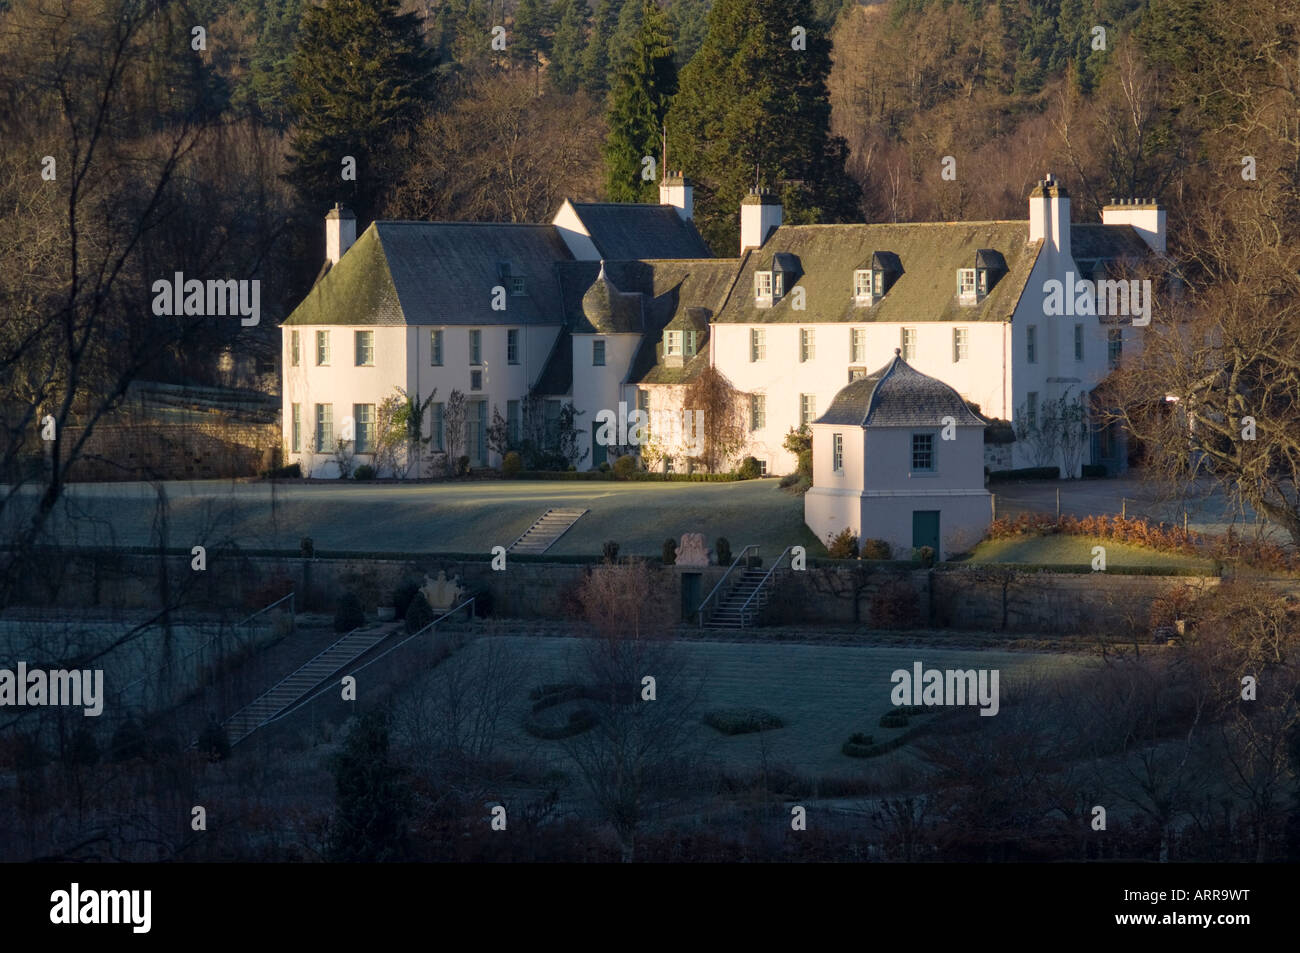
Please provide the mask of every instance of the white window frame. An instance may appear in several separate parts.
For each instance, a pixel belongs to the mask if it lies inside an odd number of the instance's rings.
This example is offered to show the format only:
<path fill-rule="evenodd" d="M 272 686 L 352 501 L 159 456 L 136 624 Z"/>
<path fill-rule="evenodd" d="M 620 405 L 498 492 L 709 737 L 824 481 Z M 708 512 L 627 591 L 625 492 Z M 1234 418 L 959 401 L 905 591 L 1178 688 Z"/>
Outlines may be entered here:
<path fill-rule="evenodd" d="M 332 403 L 316 403 L 316 408 L 314 433 L 315 439 L 315 452 L 320 453 L 331 453 L 335 450 L 332 445 L 333 429 Z"/>
<path fill-rule="evenodd" d="M 909 465 L 909 472 L 915 474 L 932 474 L 937 472 L 937 444 L 934 432 L 912 432 L 909 449 L 910 454 Z M 928 438 L 928 449 L 929 467 L 924 467 L 917 466 L 917 446 L 918 438 Z"/>
<path fill-rule="evenodd" d="M 873 297 L 873 272 L 869 269 L 857 269 L 854 273 L 854 299 L 858 302 L 870 302 Z"/>
<path fill-rule="evenodd" d="M 1037 340 L 1037 331 L 1038 327 L 1035 323 L 1026 326 L 1026 361 L 1030 364 L 1036 364 L 1038 355 Z"/>
<path fill-rule="evenodd" d="M 841 474 L 844 472 L 843 461 L 843 433 L 834 433 L 832 436 L 832 468 L 834 473 Z"/>
<path fill-rule="evenodd" d="M 374 341 L 374 330 L 362 330 L 354 331 L 354 352 L 355 366 L 364 367 L 373 367 L 375 350 Z"/>
<path fill-rule="evenodd" d="M 958 363 L 969 359 L 969 329 L 962 327 L 955 327 L 953 330 L 953 362 Z"/>
<path fill-rule="evenodd" d="M 750 328 L 750 359 L 751 363 L 766 361 L 766 329 L 762 328 Z"/>
<path fill-rule="evenodd" d="M 851 361 L 856 364 L 864 364 L 866 360 L 867 328 L 850 328 L 850 349 Z"/>
<path fill-rule="evenodd" d="M 759 271 L 755 273 L 755 298 L 759 301 L 771 302 L 773 298 L 773 273 L 769 271 Z"/>
<path fill-rule="evenodd" d="M 917 350 L 917 329 L 914 327 L 904 327 L 900 329 L 900 347 L 901 357 L 906 361 L 911 361 L 915 359 Z"/>
<path fill-rule="evenodd" d="M 815 328 L 799 328 L 799 340 L 800 344 L 799 359 L 801 363 L 815 360 L 816 354 Z"/>
<path fill-rule="evenodd" d="M 375 404 L 353 404 L 354 436 L 353 449 L 355 453 L 364 453 L 368 454 L 374 452 L 375 434 L 376 408 Z M 363 432 L 366 438 L 363 443 Z"/>
<path fill-rule="evenodd" d="M 444 333 L 442 329 L 433 329 L 431 332 L 431 366 L 443 366 L 444 362 Z"/>
<path fill-rule="evenodd" d="M 291 358 L 291 366 L 295 367 L 300 366 L 301 358 L 301 350 L 300 331 L 294 328 L 291 332 L 290 348 Z"/>
<path fill-rule="evenodd" d="M 816 409 L 816 394 L 802 393 L 799 396 L 799 420 L 801 426 L 805 424 L 810 426 L 817 416 Z"/>
<path fill-rule="evenodd" d="M 482 363 L 482 331 L 479 329 L 469 329 L 468 334 L 469 356 L 469 364 L 472 366 L 480 366 Z"/>
<path fill-rule="evenodd" d="M 603 339 L 597 338 L 592 339 L 592 366 L 605 366 L 606 360 L 606 343 Z"/>
<path fill-rule="evenodd" d="M 1074 361 L 1079 362 L 1084 362 L 1084 326 L 1081 322 L 1074 325 Z"/>
<path fill-rule="evenodd" d="M 301 403 L 291 403 L 291 452 L 297 453 L 301 451 L 302 442 L 301 437 L 302 422 Z"/>
<path fill-rule="evenodd" d="M 678 357 L 683 356 L 683 332 L 679 330 L 670 330 L 665 332 L 665 357 Z"/>
<path fill-rule="evenodd" d="M 975 300 L 977 296 L 976 268 L 960 268 L 958 272 L 958 287 L 959 297 L 963 300 Z"/>
<path fill-rule="evenodd" d="M 1038 423 L 1039 396 L 1038 392 L 1027 392 L 1026 397 L 1026 425 L 1031 428 L 1036 428 Z"/>
<path fill-rule="evenodd" d="M 327 330 L 316 330 L 316 366 L 329 366 L 331 358 L 330 332 Z"/>
<path fill-rule="evenodd" d="M 750 432 L 766 429 L 766 395 L 762 393 L 751 393 L 750 398 Z"/>
<path fill-rule="evenodd" d="M 517 365 L 520 363 L 519 358 L 519 329 L 507 329 L 507 364 L 512 365 Z"/>

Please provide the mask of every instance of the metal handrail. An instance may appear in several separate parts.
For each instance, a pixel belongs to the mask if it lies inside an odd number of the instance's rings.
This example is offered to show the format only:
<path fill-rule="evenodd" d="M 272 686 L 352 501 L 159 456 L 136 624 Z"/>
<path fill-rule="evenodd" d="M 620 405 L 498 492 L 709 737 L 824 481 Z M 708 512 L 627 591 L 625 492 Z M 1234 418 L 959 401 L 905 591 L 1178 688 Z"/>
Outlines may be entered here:
<path fill-rule="evenodd" d="M 329 646 L 295 670 L 279 680 L 267 690 L 239 709 L 222 723 L 228 724 L 243 711 L 273 693 L 278 686 L 290 680 L 358 632 L 368 627 L 369 623 L 350 630 L 334 643 Z"/>
<path fill-rule="evenodd" d="M 417 631 L 351 672 L 354 676 L 399 648 L 428 631 L 441 622 L 467 606 L 471 606 L 470 613 L 471 619 L 476 597 L 471 597 L 458 605 L 448 610 L 442 615 Z M 287 717 L 324 694 L 334 690 L 335 685 L 328 685 L 290 707 L 267 719 L 249 730 L 240 740 L 248 737 L 256 731 L 283 718 Z"/>
<path fill-rule="evenodd" d="M 247 617 L 239 622 L 231 624 L 230 632 L 237 631 L 242 627 L 247 626 L 260 615 L 274 608 L 287 600 L 294 601 L 295 592 L 291 592 Z M 171 664 L 175 666 L 195 656 L 199 655 L 215 644 L 221 641 L 226 632 L 220 631 L 216 635 L 203 644 L 191 650 Z M 156 677 L 166 670 L 167 665 L 136 679 L 122 687 L 114 694 L 119 703 L 128 691 L 138 685 Z M 291 614 L 296 616 L 296 602 L 290 608 Z"/>
<path fill-rule="evenodd" d="M 781 562 L 791 550 L 793 546 L 787 546 L 773 563 L 771 567 L 758 584 L 740 609 L 741 622 L 743 627 L 746 619 L 750 604 L 763 590 L 768 580 L 778 568 Z"/>
<path fill-rule="evenodd" d="M 744 559 L 749 550 L 753 549 L 756 556 L 760 554 L 758 545 L 752 544 L 745 547 L 736 558 L 723 576 L 706 597 L 702 600 L 697 609 L 698 624 L 703 628 L 703 614 L 705 606 L 718 592 L 737 565 Z"/>
<path fill-rule="evenodd" d="M 288 594 L 259 610 L 240 622 L 236 623 L 236 627 L 247 625 L 259 616 L 273 609 L 287 600 L 294 603 L 295 592 L 291 591 Z M 296 604 L 291 607 L 290 612 L 296 615 Z"/>

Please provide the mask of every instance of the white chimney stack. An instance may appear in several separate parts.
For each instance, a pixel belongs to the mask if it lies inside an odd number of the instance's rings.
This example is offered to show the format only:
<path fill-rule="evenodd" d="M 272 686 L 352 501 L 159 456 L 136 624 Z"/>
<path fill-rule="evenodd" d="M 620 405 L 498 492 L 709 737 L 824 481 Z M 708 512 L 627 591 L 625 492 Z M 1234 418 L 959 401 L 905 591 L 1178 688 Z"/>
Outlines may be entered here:
<path fill-rule="evenodd" d="M 693 220 L 693 186 L 689 179 L 685 178 L 684 173 L 679 171 L 674 173 L 666 173 L 665 177 L 659 186 L 660 204 L 675 207 L 679 216 L 686 221 Z"/>
<path fill-rule="evenodd" d="M 1071 251 L 1070 214 L 1070 203 L 1068 191 L 1055 180 L 1050 173 L 1031 190 L 1029 197 L 1029 241 L 1043 240 L 1054 257 L 1070 256 Z"/>
<path fill-rule="evenodd" d="M 772 231 L 782 224 L 783 210 L 779 197 L 756 187 L 742 200 L 741 209 L 740 250 L 742 255 L 749 249 L 761 248 Z"/>
<path fill-rule="evenodd" d="M 1129 225 L 1138 233 L 1153 251 L 1162 254 L 1166 252 L 1166 213 L 1156 202 L 1155 198 L 1121 200 L 1113 199 L 1111 204 L 1103 207 L 1102 214 L 1103 225 Z"/>
<path fill-rule="evenodd" d="M 356 241 L 356 217 L 352 211 L 339 202 L 326 214 L 326 256 L 332 267 L 337 264 L 342 256 Z"/>

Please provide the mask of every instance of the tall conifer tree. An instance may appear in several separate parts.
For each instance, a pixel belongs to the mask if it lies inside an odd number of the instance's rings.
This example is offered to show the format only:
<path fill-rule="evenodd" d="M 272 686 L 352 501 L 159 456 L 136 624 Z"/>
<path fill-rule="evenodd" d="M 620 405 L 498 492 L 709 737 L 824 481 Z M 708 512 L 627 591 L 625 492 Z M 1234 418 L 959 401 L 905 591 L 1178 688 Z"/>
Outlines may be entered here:
<path fill-rule="evenodd" d="M 781 195 L 786 223 L 854 221 L 859 215 L 860 189 L 845 171 L 847 143 L 830 132 L 831 111 L 826 83 L 830 70 L 831 38 L 815 22 L 811 0 L 716 0 L 709 14 L 709 31 L 698 53 L 682 71 L 679 92 L 668 115 L 669 161 L 695 181 L 695 220 L 716 254 L 735 255 L 738 243 L 738 209 L 748 189 L 758 181 Z"/>
<path fill-rule="evenodd" d="M 605 149 L 608 192 L 613 201 L 657 202 L 657 184 L 664 170 L 658 170 L 662 126 L 672 98 L 677 90 L 677 74 L 667 14 L 652 0 L 643 0 L 641 23 L 620 64 L 612 93 L 609 120 L 610 130 Z M 656 174 L 648 180 L 642 179 L 645 156 L 655 157 Z"/>
<path fill-rule="evenodd" d="M 323 210 L 340 199 L 351 204 L 361 225 L 372 218 L 377 198 L 393 170 L 389 147 L 395 134 L 415 124 L 433 93 L 435 57 L 424 45 L 417 16 L 399 13 L 399 0 L 325 0 L 320 6 L 308 6 L 304 12 L 292 69 L 294 91 L 289 104 L 295 123 L 291 144 L 289 176 L 307 204 Z M 344 179 L 344 157 L 356 158 L 355 179 Z"/>

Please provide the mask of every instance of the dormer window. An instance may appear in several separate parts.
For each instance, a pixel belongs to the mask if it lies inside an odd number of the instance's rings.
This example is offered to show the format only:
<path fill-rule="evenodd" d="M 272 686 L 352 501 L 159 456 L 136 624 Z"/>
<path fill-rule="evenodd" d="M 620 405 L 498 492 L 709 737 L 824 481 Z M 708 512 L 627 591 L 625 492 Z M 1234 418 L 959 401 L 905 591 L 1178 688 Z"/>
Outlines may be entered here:
<path fill-rule="evenodd" d="M 773 274 L 769 271 L 761 271 L 755 273 L 755 292 L 756 302 L 760 305 L 771 305 L 773 298 Z"/>
<path fill-rule="evenodd" d="M 959 295 L 963 303 L 973 303 L 977 300 L 976 268 L 963 268 L 958 270 Z"/>
<path fill-rule="evenodd" d="M 997 282 L 1008 270 L 1001 252 L 991 249 L 979 249 L 976 254 L 975 267 L 958 269 L 959 296 L 962 304 L 973 304 L 982 301 L 995 286 Z"/>
<path fill-rule="evenodd" d="M 680 357 L 683 353 L 683 331 L 667 331 L 665 335 L 665 356 L 672 357 Z"/>
<path fill-rule="evenodd" d="M 523 296 L 526 292 L 524 276 L 510 276 L 510 290 L 512 296 Z"/>
<path fill-rule="evenodd" d="M 860 303 L 871 303 L 873 288 L 872 273 L 871 269 L 857 269 L 854 274 L 854 298 Z"/>
<path fill-rule="evenodd" d="M 772 279 L 772 294 L 774 299 L 779 299 L 784 293 L 784 275 L 780 272 L 773 272 Z"/>
<path fill-rule="evenodd" d="M 871 258 L 861 264 L 854 272 L 854 304 L 861 306 L 869 306 L 877 302 L 890 290 L 894 283 L 902 274 L 902 267 L 900 259 L 894 252 L 875 251 Z"/>

